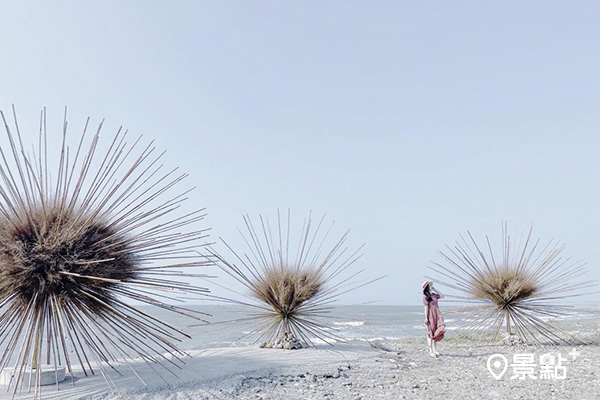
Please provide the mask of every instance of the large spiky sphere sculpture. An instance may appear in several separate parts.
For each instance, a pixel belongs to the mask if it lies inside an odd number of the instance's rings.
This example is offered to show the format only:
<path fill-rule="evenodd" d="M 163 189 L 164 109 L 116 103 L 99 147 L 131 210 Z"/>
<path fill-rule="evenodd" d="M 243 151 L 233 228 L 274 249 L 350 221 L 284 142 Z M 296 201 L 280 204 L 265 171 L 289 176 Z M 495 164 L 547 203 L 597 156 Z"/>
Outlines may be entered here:
<path fill-rule="evenodd" d="M 333 223 L 327 227 L 324 225 L 325 215 L 315 224 L 310 214 L 305 220 L 299 236 L 292 235 L 290 210 L 283 219 L 278 210 L 276 219 L 271 221 L 265 216 L 260 216 L 257 227 L 248 216 L 243 217 L 247 233 L 242 233 L 249 250 L 248 254 L 242 254 L 236 251 L 224 241 L 235 261 L 212 250 L 211 255 L 218 259 L 218 266 L 226 273 L 238 281 L 246 290 L 238 292 L 249 300 L 238 302 L 249 308 L 249 316 L 233 321 L 237 323 L 249 323 L 256 341 L 276 342 L 292 335 L 307 344 L 313 344 L 316 338 L 328 343 L 339 340 L 330 326 L 329 315 L 338 296 L 371 282 L 353 280 L 362 270 L 350 274 L 348 268 L 360 258 L 362 246 L 352 253 L 345 246 L 349 231 L 345 232 L 339 239 L 328 246 L 328 242 Z"/>
<path fill-rule="evenodd" d="M 464 309 L 468 315 L 468 323 L 462 327 L 465 333 L 485 331 L 492 332 L 494 340 L 498 338 L 504 326 L 508 335 L 517 334 L 523 341 L 539 343 L 545 341 L 553 343 L 572 342 L 574 338 L 554 325 L 552 319 L 566 316 L 576 310 L 570 299 L 584 295 L 587 288 L 594 286 L 594 282 L 578 280 L 585 272 L 584 263 L 566 258 L 562 255 L 565 245 L 553 240 L 543 244 L 540 240 L 532 237 L 533 227 L 526 233 L 517 233 L 513 236 L 509 235 L 505 222 L 502 226 L 502 240 L 498 248 L 487 235 L 484 245 L 478 244 L 469 232 L 468 239 L 461 236 L 461 241 L 441 252 L 443 262 L 435 262 L 431 268 L 443 277 L 430 277 L 459 292 L 449 296 L 456 301 L 469 304 Z"/>
<path fill-rule="evenodd" d="M 100 371 L 112 387 L 106 368 L 114 368 L 116 361 L 140 357 L 146 362 L 167 368 L 178 367 L 182 356 L 175 343 L 184 333 L 178 328 L 157 319 L 151 313 L 130 305 L 133 301 L 181 313 L 202 321 L 202 316 L 182 307 L 170 305 L 166 299 L 185 294 L 207 294 L 206 289 L 189 284 L 186 280 L 198 273 L 185 269 L 206 264 L 195 256 L 195 250 L 205 235 L 204 230 L 193 229 L 203 217 L 203 210 L 182 213 L 178 210 L 186 194 L 172 191 L 186 175 L 164 170 L 152 144 L 141 147 L 141 137 L 130 142 L 126 132 L 119 130 L 101 151 L 99 143 L 101 124 L 90 136 L 87 122 L 74 148 L 68 145 L 66 113 L 61 134 L 46 133 L 46 110 L 41 113 L 39 136 L 35 147 L 26 151 L 13 107 L 14 123 L 10 126 L 4 113 L 0 111 L 7 133 L 0 147 L 0 369 L 12 368 L 13 374 L 10 384 L 14 394 L 35 388 L 34 398 L 40 396 L 40 368 L 42 364 L 65 365 L 71 376 L 77 364 L 85 375 Z M 60 152 L 54 159 L 48 151 L 57 142 Z"/>

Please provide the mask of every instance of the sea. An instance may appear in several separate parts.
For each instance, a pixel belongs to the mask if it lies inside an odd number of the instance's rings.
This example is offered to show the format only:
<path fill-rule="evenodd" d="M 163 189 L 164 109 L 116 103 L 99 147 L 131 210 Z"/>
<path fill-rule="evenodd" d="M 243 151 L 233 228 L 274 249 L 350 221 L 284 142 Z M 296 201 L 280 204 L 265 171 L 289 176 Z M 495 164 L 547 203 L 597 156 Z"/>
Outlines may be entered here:
<path fill-rule="evenodd" d="M 422 306 L 368 305 L 354 305 L 350 306 L 336 306 L 318 321 L 324 325 L 324 330 L 337 338 L 329 339 L 329 343 L 339 341 L 367 344 L 379 341 L 394 340 L 410 337 L 425 337 L 426 331 Z M 256 324 L 253 319 L 248 320 L 248 309 L 240 306 L 210 305 L 186 305 L 188 309 L 206 314 L 201 316 L 206 322 L 202 323 L 180 314 L 154 307 L 140 306 L 145 311 L 150 311 L 153 316 L 181 329 L 189 337 L 184 337 L 177 347 L 188 350 L 224 347 L 245 347 L 257 344 Z M 469 320 L 469 314 L 456 309 L 449 308 L 445 314 L 446 331 L 457 330 Z M 571 314 L 567 319 L 579 319 L 598 318 L 598 307 Z M 317 338 L 313 344 L 325 343 Z"/>
<path fill-rule="evenodd" d="M 425 335 L 426 331 L 423 322 L 423 306 L 417 306 L 356 305 L 350 306 L 337 306 L 328 311 L 319 321 L 334 339 L 328 339 L 329 342 L 341 341 L 348 342 L 356 341 L 365 343 L 373 341 Z M 251 319 L 247 321 L 252 312 L 241 306 L 209 305 L 185 305 L 188 309 L 206 314 L 198 316 L 207 322 L 204 323 L 173 312 L 155 307 L 141 306 L 138 307 L 157 318 L 179 328 L 192 338 L 183 338 L 178 347 L 188 350 L 207 348 L 226 347 L 245 347 L 256 343 L 256 325 Z M 312 341 L 318 344 L 323 342 L 317 339 Z"/>

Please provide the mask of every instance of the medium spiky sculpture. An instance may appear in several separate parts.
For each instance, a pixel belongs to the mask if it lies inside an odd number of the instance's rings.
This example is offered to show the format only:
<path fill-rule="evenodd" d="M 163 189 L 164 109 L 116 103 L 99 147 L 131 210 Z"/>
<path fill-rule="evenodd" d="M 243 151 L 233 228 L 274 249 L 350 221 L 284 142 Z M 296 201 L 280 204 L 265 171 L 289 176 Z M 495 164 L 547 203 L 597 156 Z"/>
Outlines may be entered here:
<path fill-rule="evenodd" d="M 499 335 L 504 325 L 508 335 L 516 334 L 526 342 L 541 342 L 546 339 L 552 343 L 570 342 L 574 339 L 551 323 L 550 319 L 570 314 L 574 307 L 567 300 L 585 294 L 581 291 L 594 285 L 593 281 L 577 281 L 585 272 L 584 263 L 561 257 L 566 245 L 551 240 L 543 246 L 539 239 L 534 241 L 532 237 L 533 226 L 528 233 L 510 237 L 505 222 L 502 226 L 502 242 L 499 250 L 494 248 L 492 241 L 486 236 L 485 247 L 480 246 L 468 232 L 468 240 L 461 236 L 461 242 L 456 242 L 454 247 L 447 246 L 447 252 L 440 252 L 444 262 L 435 262 L 432 269 L 445 277 L 439 281 L 463 294 L 453 296 L 458 302 L 475 303 L 466 307 L 471 322 L 463 327 L 466 332 L 492 329 L 494 341 Z"/>
<path fill-rule="evenodd" d="M 89 141 L 87 137 L 89 117 L 75 150 L 68 146 L 66 111 L 61 138 L 46 134 L 46 112 L 42 111 L 37 149 L 25 150 L 13 106 L 14 126 L 10 128 L 4 113 L 0 111 L 6 130 L 6 142 L 0 148 L 0 369 L 11 369 L 13 375 L 9 382 L 14 394 L 35 388 L 34 397 L 40 397 L 41 364 L 53 364 L 55 369 L 63 365 L 72 376 L 74 366 L 78 364 L 86 376 L 99 370 L 112 388 L 115 387 L 105 369 L 114 368 L 117 358 L 127 362 L 136 357 L 165 368 L 178 367 L 183 354 L 174 344 L 184 333 L 179 329 L 157 319 L 151 313 L 129 305 L 131 300 L 181 313 L 202 321 L 202 317 L 185 308 L 166 304 L 164 299 L 183 293 L 204 295 L 208 290 L 186 283 L 187 277 L 204 274 L 183 273 L 183 269 L 203 265 L 206 261 L 197 261 L 194 251 L 205 234 L 192 228 L 204 216 L 202 209 L 181 215 L 178 208 L 185 199 L 185 192 L 171 194 L 173 187 L 187 175 L 172 170 L 165 173 L 152 143 L 140 149 L 140 137 L 129 144 L 127 133 L 119 130 L 102 152 L 99 145 L 100 124 Z M 61 143 L 59 156 L 54 159 L 48 155 L 48 149 L 55 142 Z"/>
<path fill-rule="evenodd" d="M 353 280 L 362 270 L 349 274 L 348 269 L 361 255 L 362 246 L 352 253 L 344 245 L 348 237 L 349 231 L 330 247 L 326 247 L 333 223 L 326 229 L 324 225 L 325 216 L 315 225 L 310 214 L 305 220 L 300 234 L 297 239 L 290 236 L 290 211 L 288 210 L 287 221 L 283 221 L 278 210 L 275 227 L 272 228 L 269 219 L 264 216 L 259 216 L 260 226 L 256 228 L 248 216 L 243 217 L 248 234 L 241 233 L 251 253 L 241 255 L 225 243 L 237 261 L 233 262 L 212 250 L 211 255 L 219 260 L 218 265 L 223 271 L 238 281 L 246 288 L 246 292 L 240 294 L 244 295 L 251 301 L 239 302 L 253 310 L 246 318 L 235 319 L 236 323 L 246 322 L 252 325 L 256 341 L 265 341 L 272 344 L 289 337 L 299 338 L 307 344 L 313 344 L 315 338 L 330 343 L 337 338 L 334 331 L 329 328 L 328 316 L 339 295 L 371 282 L 357 281 Z"/>

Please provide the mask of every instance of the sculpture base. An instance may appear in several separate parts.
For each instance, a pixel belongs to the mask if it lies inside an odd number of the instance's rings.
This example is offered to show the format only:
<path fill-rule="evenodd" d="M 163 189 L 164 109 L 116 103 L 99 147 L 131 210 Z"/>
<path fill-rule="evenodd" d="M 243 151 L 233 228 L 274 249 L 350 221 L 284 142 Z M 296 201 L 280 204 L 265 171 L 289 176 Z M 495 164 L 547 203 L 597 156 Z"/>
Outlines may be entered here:
<path fill-rule="evenodd" d="M 59 366 L 55 368 L 55 366 L 50 364 L 42 364 L 40 367 L 41 371 L 40 376 L 40 385 L 44 386 L 47 385 L 53 385 L 64 381 L 66 377 L 65 370 L 66 370 L 65 366 Z M 10 384 L 14 384 L 14 380 L 19 372 L 19 368 L 15 369 L 14 367 L 6 367 L 0 373 L 0 385 L 8 386 Z M 37 370 L 29 367 L 25 367 L 21 375 L 22 377 L 22 381 L 26 386 L 31 379 L 32 385 L 35 384 L 37 377 Z"/>

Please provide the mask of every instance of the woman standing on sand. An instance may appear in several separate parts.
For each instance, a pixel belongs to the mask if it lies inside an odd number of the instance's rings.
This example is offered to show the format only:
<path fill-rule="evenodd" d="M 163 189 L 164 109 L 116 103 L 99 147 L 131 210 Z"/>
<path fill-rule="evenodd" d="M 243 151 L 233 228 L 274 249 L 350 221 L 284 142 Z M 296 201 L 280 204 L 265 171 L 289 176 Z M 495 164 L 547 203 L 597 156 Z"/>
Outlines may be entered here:
<path fill-rule="evenodd" d="M 439 290 L 435 289 L 432 281 L 425 281 L 422 286 L 423 288 L 423 298 L 425 321 L 426 327 L 427 325 L 429 354 L 433 357 L 438 357 L 439 353 L 436 347 L 436 343 L 442 339 L 443 339 L 445 331 L 445 324 L 440 310 L 438 306 L 438 300 L 444 297 Z"/>

